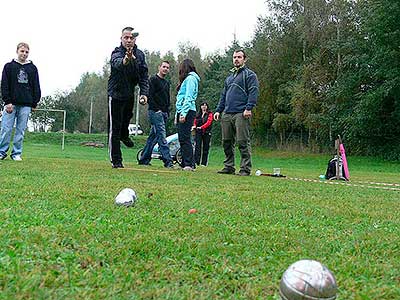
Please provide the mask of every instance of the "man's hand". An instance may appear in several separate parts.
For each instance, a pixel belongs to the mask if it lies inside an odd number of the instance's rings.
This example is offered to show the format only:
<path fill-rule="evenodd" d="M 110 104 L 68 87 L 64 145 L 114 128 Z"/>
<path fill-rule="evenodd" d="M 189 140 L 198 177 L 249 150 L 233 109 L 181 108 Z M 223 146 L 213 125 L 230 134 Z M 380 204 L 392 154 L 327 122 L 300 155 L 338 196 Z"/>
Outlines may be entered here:
<path fill-rule="evenodd" d="M 251 110 L 244 110 L 243 115 L 245 119 L 246 117 L 246 119 L 251 117 L 252 115 L 252 114 Z"/>
<path fill-rule="evenodd" d="M 180 123 L 184 123 L 186 120 L 185 116 L 180 115 L 179 120 Z"/>
<path fill-rule="evenodd" d="M 139 98 L 139 103 L 143 105 L 147 104 L 147 96 L 143 95 L 142 94 Z"/>
<path fill-rule="evenodd" d="M 11 104 L 7 104 L 5 107 L 7 113 L 9 113 L 9 114 L 13 112 L 13 105 Z"/>
<path fill-rule="evenodd" d="M 221 113 L 217 112 L 215 113 L 214 114 L 214 120 L 217 121 L 220 119 L 220 114 Z"/>
<path fill-rule="evenodd" d="M 137 58 L 133 55 L 132 48 L 127 48 L 127 50 L 125 56 L 123 60 L 123 64 L 126 65 L 133 59 L 135 59 Z"/>

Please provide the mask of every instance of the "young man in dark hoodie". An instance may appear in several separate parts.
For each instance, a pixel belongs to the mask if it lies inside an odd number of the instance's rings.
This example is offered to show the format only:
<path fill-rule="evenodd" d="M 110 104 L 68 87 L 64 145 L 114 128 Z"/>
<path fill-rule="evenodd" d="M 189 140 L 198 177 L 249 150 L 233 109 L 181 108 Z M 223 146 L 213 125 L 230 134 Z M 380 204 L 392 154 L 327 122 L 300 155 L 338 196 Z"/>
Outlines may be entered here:
<path fill-rule="evenodd" d="M 139 84 L 140 92 L 140 104 L 146 104 L 149 91 L 148 74 L 148 68 L 145 59 L 144 53 L 138 49 L 135 43 L 138 33 L 133 31 L 133 27 L 127 27 L 122 30 L 121 41 L 121 45 L 112 52 L 110 64 L 111 64 L 111 73 L 108 82 L 109 110 L 109 150 L 111 163 L 113 168 L 123 168 L 120 144 L 121 140 L 127 147 L 133 147 L 133 142 L 129 137 L 129 133 L 128 129 L 130 121 L 133 115 L 134 97 L 135 86 Z"/>
<path fill-rule="evenodd" d="M 37 68 L 31 61 L 27 60 L 29 53 L 29 44 L 21 42 L 17 46 L 17 59 L 15 59 L 5 65 L 2 73 L 1 88 L 2 98 L 5 104 L 2 119 L 0 137 L 0 160 L 6 159 L 10 143 L 14 122 L 16 122 L 11 158 L 15 161 L 21 161 L 24 134 L 27 126 L 28 119 L 32 109 L 35 109 L 41 97 L 41 93 L 38 72 Z"/>

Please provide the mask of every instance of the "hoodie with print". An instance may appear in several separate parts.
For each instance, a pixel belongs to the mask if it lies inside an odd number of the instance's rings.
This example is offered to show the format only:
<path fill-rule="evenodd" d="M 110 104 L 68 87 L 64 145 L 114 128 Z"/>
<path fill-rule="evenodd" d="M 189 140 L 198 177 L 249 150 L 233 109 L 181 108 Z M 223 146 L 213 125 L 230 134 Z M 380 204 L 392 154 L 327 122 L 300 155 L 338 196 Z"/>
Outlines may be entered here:
<path fill-rule="evenodd" d="M 30 61 L 23 63 L 21 63 L 15 60 L 13 60 L 5 65 L 2 73 L 1 86 L 1 94 L 5 105 L 9 104 L 25 106 L 36 108 L 37 105 L 41 97 L 41 92 L 37 67 Z"/>

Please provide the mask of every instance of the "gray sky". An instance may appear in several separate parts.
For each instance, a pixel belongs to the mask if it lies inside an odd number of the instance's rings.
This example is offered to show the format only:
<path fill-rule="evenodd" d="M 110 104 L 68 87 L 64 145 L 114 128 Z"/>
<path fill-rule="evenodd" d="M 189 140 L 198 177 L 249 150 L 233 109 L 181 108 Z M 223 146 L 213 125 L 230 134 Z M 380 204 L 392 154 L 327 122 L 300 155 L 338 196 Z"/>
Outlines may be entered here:
<path fill-rule="evenodd" d="M 179 42 L 189 42 L 200 47 L 203 55 L 224 49 L 232 41 L 234 31 L 240 43 L 252 39 L 258 16 L 267 14 L 267 8 L 263 0 L 202 0 L 198 1 L 182 0 L 168 0 L 163 1 L 149 0 L 132 1 L 120 0 L 107 1 L 83 0 L 52 0 L 1 0 L 0 35 L 1 39 L 0 54 L 1 68 L 16 55 L 16 45 L 22 40 L 30 45 L 30 58 L 38 68 L 44 97 L 58 90 L 68 90 L 76 86 L 84 72 L 99 72 L 115 47 L 119 45 L 120 30 L 126 26 L 133 26 L 140 34 L 136 41 L 139 48 L 164 53 L 171 49 L 176 55 Z"/>

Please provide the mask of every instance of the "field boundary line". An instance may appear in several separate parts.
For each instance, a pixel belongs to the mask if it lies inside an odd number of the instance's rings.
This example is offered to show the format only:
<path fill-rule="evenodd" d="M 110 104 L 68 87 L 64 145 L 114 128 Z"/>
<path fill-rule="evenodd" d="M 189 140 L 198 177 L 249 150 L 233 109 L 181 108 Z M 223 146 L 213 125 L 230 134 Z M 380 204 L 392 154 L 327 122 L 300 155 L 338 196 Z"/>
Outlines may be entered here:
<path fill-rule="evenodd" d="M 362 182 L 360 183 L 368 183 L 366 184 L 361 184 L 359 183 L 361 182 L 354 183 L 347 182 L 331 181 L 328 180 L 324 181 L 319 180 L 302 178 L 292 177 L 287 177 L 285 178 L 289 180 L 300 181 L 309 182 L 326 184 L 339 185 L 352 186 L 365 188 L 378 189 L 389 190 L 396 191 L 400 191 L 400 188 L 382 186 L 378 186 L 368 185 L 371 184 L 378 184 L 376 183 L 366 182 Z M 393 185 L 391 184 L 384 184 L 387 185 Z"/>

